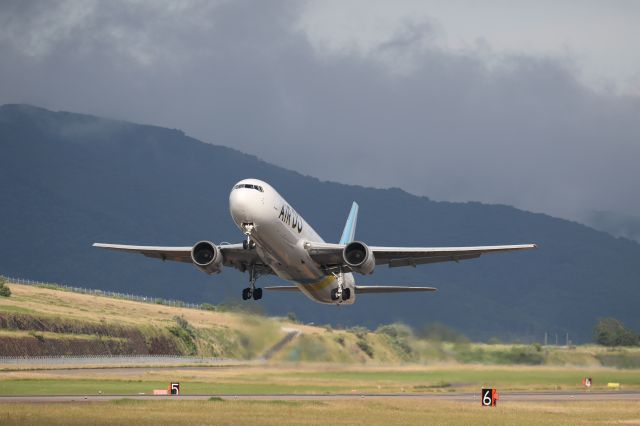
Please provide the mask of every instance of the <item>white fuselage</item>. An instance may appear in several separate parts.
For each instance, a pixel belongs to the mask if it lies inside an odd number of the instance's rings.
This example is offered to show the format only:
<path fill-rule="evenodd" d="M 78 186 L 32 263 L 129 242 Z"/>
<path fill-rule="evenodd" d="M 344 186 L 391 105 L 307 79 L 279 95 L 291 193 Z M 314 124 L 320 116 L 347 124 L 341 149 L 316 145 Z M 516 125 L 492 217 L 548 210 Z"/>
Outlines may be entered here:
<path fill-rule="evenodd" d="M 256 250 L 261 259 L 281 278 L 293 282 L 306 295 L 313 300 L 321 303 L 334 304 L 338 303 L 351 304 L 355 302 L 354 279 L 352 273 L 326 273 L 312 260 L 304 246 L 306 242 L 325 242 L 313 229 L 273 187 L 263 181 L 252 179 L 246 179 L 237 183 L 231 191 L 229 200 L 230 212 L 235 223 L 243 233 L 250 230 L 250 238 L 256 245 Z M 342 280 L 343 288 L 351 288 L 351 297 L 346 301 L 337 302 L 331 299 L 331 291 L 338 287 L 339 280 Z"/>

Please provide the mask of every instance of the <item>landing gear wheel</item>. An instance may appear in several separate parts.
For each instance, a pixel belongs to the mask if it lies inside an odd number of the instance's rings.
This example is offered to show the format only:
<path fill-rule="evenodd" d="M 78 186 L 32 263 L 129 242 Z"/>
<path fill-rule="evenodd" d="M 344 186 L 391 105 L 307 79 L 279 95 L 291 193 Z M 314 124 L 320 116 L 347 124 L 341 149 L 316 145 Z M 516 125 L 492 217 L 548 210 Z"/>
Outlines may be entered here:
<path fill-rule="evenodd" d="M 342 300 L 345 301 L 349 300 L 350 298 L 351 293 L 351 289 L 349 288 L 345 288 L 344 290 L 343 288 Z"/>
<path fill-rule="evenodd" d="M 334 302 L 335 301 L 339 300 L 338 291 L 338 289 L 336 288 L 331 290 L 331 298 Z"/>
<path fill-rule="evenodd" d="M 242 296 L 243 300 L 248 300 L 252 298 L 252 289 L 250 288 L 244 288 L 242 292 Z"/>
<path fill-rule="evenodd" d="M 256 288 L 253 292 L 253 299 L 256 300 L 260 300 L 262 297 L 262 288 Z"/>
<path fill-rule="evenodd" d="M 256 264 L 252 264 L 248 266 L 249 278 L 249 287 L 244 289 L 242 294 L 243 300 L 249 300 L 253 298 L 255 300 L 260 300 L 262 297 L 262 288 L 256 288 L 255 283 L 258 277 L 259 277 L 260 271 L 256 269 Z M 252 242 L 248 240 L 244 242 L 251 246 Z"/>
<path fill-rule="evenodd" d="M 252 240 L 251 239 L 249 235 L 247 235 L 247 237 L 243 242 L 243 249 L 247 250 L 255 248 L 256 245 L 254 241 Z"/>

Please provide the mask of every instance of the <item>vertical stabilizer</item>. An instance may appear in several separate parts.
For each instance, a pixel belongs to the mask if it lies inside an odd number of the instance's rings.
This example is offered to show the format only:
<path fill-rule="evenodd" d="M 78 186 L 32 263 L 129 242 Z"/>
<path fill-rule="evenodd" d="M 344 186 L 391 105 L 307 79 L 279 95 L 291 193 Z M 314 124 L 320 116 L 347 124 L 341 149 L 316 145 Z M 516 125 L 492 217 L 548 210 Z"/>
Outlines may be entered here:
<path fill-rule="evenodd" d="M 350 212 L 339 242 L 341 244 L 346 244 L 354 240 L 355 233 L 357 221 L 359 205 L 354 201 L 351 208 Z"/>

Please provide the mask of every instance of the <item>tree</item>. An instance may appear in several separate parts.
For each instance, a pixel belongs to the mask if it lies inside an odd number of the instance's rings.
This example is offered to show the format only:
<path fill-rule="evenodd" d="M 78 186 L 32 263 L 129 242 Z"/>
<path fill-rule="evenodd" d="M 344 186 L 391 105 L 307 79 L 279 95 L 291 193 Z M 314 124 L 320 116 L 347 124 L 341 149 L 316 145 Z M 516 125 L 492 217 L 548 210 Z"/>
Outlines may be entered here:
<path fill-rule="evenodd" d="M 594 340 L 599 344 L 606 346 L 631 346 L 638 345 L 639 341 L 639 336 L 632 330 L 626 328 L 622 322 L 614 318 L 603 318 L 597 322 L 594 328 Z"/>
<path fill-rule="evenodd" d="M 5 297 L 10 297 L 11 295 L 11 290 L 7 287 L 3 285 L 1 286 L 0 287 L 0 296 Z"/>
<path fill-rule="evenodd" d="M 4 277 L 0 277 L 0 296 L 5 297 L 10 297 L 11 295 L 11 290 L 5 285 L 6 281 Z"/>

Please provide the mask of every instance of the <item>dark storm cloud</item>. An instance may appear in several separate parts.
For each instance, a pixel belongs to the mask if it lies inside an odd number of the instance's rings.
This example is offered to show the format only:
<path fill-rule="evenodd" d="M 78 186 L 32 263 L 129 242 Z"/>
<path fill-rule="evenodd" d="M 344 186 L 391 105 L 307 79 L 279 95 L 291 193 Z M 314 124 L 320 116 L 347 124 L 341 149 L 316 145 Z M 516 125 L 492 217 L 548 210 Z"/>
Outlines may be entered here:
<path fill-rule="evenodd" d="M 26 102 L 52 108 L 86 112 L 183 129 L 188 133 L 209 142 L 231 146 L 277 164 L 325 179 L 383 187 L 396 186 L 437 199 L 501 202 L 569 217 L 579 217 L 585 210 L 613 210 L 640 215 L 640 199 L 636 185 L 640 177 L 640 102 L 636 99 L 595 93 L 577 82 L 569 66 L 557 59 L 526 55 L 492 56 L 490 63 L 480 54 L 446 52 L 431 42 L 439 33 L 429 21 L 408 22 L 392 37 L 369 53 L 318 53 L 296 25 L 303 4 L 299 2 L 133 2 L 16 2 L 0 5 L 0 102 Z"/>

